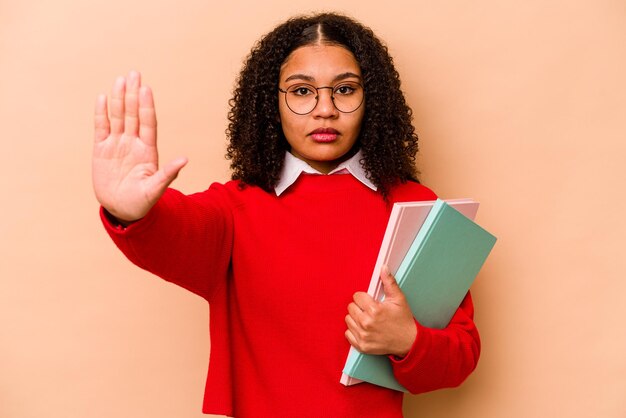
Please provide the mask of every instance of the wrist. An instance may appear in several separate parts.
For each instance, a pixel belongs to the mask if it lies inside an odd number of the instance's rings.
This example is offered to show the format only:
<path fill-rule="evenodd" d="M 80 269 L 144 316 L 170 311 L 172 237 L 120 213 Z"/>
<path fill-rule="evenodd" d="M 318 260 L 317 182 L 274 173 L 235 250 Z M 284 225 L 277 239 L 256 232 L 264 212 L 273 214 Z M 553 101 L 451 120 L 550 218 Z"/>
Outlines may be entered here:
<path fill-rule="evenodd" d="M 407 356 L 413 347 L 417 339 L 418 334 L 418 330 L 417 325 L 413 320 L 410 327 L 407 331 L 406 336 L 402 341 L 401 346 L 396 352 L 391 354 L 398 360 L 400 360 Z"/>
<path fill-rule="evenodd" d="M 103 212 L 106 218 L 111 224 L 111 225 L 116 227 L 120 226 L 124 228 L 139 220 L 129 221 L 125 220 L 118 217 L 114 215 L 107 209 L 103 207 Z"/>

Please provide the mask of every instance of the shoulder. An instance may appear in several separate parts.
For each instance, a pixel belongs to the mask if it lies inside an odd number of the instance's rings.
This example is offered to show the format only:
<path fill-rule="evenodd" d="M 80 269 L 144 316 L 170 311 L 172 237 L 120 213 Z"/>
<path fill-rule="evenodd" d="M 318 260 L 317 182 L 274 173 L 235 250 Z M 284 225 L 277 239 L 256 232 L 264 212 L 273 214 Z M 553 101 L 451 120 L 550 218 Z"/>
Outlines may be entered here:
<path fill-rule="evenodd" d="M 414 181 L 407 181 L 395 184 L 390 191 L 390 200 L 393 202 L 412 201 L 433 200 L 437 199 L 437 195 L 429 188 L 421 184 Z"/>
<path fill-rule="evenodd" d="M 225 197 L 225 198 L 238 196 L 252 192 L 257 191 L 263 192 L 259 187 L 248 185 L 238 180 L 232 180 L 224 182 L 214 182 L 210 184 L 208 188 L 202 191 L 190 194 L 190 196 L 196 196 L 199 198 L 203 198 L 219 196 Z"/>
<path fill-rule="evenodd" d="M 163 206 L 177 206 L 181 205 L 194 206 L 200 208 L 214 206 L 220 206 L 224 208 L 231 207 L 241 198 L 241 189 L 238 181 L 228 181 L 224 183 L 216 182 L 211 184 L 207 189 L 200 191 L 187 194 L 169 187 L 159 201 L 159 204 Z"/>
<path fill-rule="evenodd" d="M 206 190 L 197 194 L 199 199 L 217 200 L 231 207 L 237 207 L 247 202 L 253 202 L 276 198 L 275 193 L 269 193 L 257 186 L 246 184 L 238 180 L 232 180 L 224 183 L 215 182 Z"/>

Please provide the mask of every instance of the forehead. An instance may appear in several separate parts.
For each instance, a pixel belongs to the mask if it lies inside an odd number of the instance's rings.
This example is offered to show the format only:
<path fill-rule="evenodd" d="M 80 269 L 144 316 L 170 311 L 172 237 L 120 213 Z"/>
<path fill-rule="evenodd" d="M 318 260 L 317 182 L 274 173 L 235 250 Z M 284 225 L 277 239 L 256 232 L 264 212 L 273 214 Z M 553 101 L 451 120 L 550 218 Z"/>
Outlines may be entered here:
<path fill-rule="evenodd" d="M 340 74 L 349 73 L 353 73 L 359 76 L 361 75 L 360 68 L 353 54 L 343 47 L 335 45 L 316 44 L 318 45 L 308 45 L 294 50 L 287 58 L 281 67 L 280 74 L 280 80 L 283 81 L 291 76 L 300 74 L 311 78 L 318 81 L 322 81 L 333 78 Z"/>

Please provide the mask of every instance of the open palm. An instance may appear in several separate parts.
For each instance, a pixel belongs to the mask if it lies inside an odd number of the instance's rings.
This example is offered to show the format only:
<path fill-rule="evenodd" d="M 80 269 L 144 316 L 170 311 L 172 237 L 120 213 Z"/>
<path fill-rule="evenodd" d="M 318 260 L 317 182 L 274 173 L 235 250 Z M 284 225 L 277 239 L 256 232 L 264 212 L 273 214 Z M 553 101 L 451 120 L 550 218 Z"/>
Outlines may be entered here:
<path fill-rule="evenodd" d="M 185 158 L 175 159 L 160 169 L 158 165 L 158 154 L 156 142 L 157 126 L 153 96 L 150 88 L 141 84 L 140 73 L 130 72 L 128 77 L 119 77 L 114 83 L 108 105 L 106 95 L 100 95 L 97 100 L 95 110 L 95 139 L 93 151 L 92 168 L 93 185 L 96 197 L 103 207 L 119 220 L 130 222 L 142 218 L 157 201 L 187 162 Z"/>

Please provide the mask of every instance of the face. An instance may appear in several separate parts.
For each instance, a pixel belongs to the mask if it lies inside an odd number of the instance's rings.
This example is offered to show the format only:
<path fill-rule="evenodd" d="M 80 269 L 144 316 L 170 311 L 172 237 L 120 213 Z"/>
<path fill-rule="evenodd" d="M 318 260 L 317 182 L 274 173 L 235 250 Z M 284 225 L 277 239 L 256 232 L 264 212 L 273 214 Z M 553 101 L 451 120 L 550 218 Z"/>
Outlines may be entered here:
<path fill-rule="evenodd" d="M 317 106 L 310 113 L 303 115 L 296 114 L 287 106 L 284 95 L 291 93 L 279 93 L 279 111 L 283 132 L 291 148 L 291 153 L 321 172 L 326 173 L 331 171 L 340 163 L 350 157 L 351 153 L 359 134 L 364 113 L 365 102 L 356 111 L 349 113 L 342 113 L 335 107 L 331 98 L 332 89 L 319 89 L 317 93 L 313 90 L 313 94 L 318 94 Z M 280 68 L 279 88 L 286 91 L 290 88 L 304 83 L 316 87 L 336 87 L 345 82 L 357 82 L 362 84 L 360 68 L 352 53 L 342 47 L 334 45 L 312 45 L 299 48 L 292 52 Z M 336 96 L 344 91 L 339 86 Z"/>

